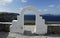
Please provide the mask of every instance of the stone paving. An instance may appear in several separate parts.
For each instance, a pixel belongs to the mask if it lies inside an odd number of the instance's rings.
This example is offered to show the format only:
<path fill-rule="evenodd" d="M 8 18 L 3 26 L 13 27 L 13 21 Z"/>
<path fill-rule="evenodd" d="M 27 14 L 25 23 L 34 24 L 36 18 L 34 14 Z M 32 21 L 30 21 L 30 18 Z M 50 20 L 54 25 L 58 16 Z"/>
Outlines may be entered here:
<path fill-rule="evenodd" d="M 60 38 L 60 36 L 56 36 L 55 34 L 55 36 L 51 35 L 45 36 L 44 35 L 34 36 L 23 35 L 16 33 L 12 33 L 4 32 L 0 32 L 0 38 Z"/>

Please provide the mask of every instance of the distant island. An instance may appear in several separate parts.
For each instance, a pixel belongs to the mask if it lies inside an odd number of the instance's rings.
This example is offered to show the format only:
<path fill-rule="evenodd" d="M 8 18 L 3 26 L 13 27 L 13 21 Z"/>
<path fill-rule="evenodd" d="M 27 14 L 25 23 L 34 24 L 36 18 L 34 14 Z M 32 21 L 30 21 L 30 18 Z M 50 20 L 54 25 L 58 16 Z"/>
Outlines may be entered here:
<path fill-rule="evenodd" d="M 0 22 L 12 22 L 12 20 L 17 20 L 17 15 L 20 15 L 18 13 L 14 13 L 8 12 L 0 12 Z"/>
<path fill-rule="evenodd" d="M 21 14 L 17 13 L 13 13 L 7 12 L 0 12 L 0 22 L 12 22 L 12 20 L 17 20 L 17 16 Z M 43 17 L 44 20 L 45 18 L 45 21 L 60 21 L 60 15 L 55 15 L 49 14 L 45 14 L 43 15 L 39 15 Z M 36 16 L 34 15 L 24 15 L 24 24 L 28 23 L 29 25 L 29 23 L 35 25 L 34 24 L 36 23 L 34 23 L 36 19 L 35 20 Z M 33 23 L 31 23 L 31 22 L 32 22 Z"/>

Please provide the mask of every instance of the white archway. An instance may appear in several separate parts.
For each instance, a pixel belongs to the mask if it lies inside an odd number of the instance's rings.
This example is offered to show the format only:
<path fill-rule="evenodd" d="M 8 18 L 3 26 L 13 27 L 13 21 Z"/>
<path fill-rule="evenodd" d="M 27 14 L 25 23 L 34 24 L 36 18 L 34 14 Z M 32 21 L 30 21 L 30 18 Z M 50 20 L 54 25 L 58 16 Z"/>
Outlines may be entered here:
<path fill-rule="evenodd" d="M 24 30 L 24 13 L 28 11 L 33 11 L 34 12 L 36 16 L 36 20 L 35 25 L 36 25 L 34 33 L 35 32 L 37 34 L 43 34 L 47 33 L 47 25 L 45 25 L 45 23 L 44 18 L 43 20 L 41 16 L 40 18 L 39 12 L 35 7 L 30 6 L 23 8 L 20 13 L 22 13 L 16 18 L 18 18 L 18 22 L 16 23 L 15 24 L 13 20 L 13 24 L 12 29 L 16 29 L 14 30 L 16 31 L 11 30 L 14 32 L 18 32 L 23 34 Z M 14 27 L 15 28 L 13 28 L 13 27 Z"/>
<path fill-rule="evenodd" d="M 20 20 L 21 20 L 21 24 L 23 25 L 23 28 L 24 28 L 24 13 L 28 11 L 33 11 L 35 13 L 35 16 L 36 16 L 36 20 L 35 20 L 35 28 L 37 24 L 36 22 L 37 22 L 38 17 L 40 17 L 39 12 L 35 7 L 29 6 L 22 9 L 20 13 L 22 14 L 20 16 L 21 16 L 21 19 Z M 36 29 L 35 32 L 36 32 Z M 24 29 L 23 29 L 24 30 Z M 34 33 L 34 32 L 33 33 Z"/>

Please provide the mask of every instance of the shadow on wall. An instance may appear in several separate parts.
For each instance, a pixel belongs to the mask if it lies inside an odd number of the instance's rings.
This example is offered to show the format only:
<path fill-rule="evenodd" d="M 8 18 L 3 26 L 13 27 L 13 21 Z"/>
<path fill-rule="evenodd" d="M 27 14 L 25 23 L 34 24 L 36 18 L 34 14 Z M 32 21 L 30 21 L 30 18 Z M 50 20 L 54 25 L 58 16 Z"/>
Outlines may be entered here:
<path fill-rule="evenodd" d="M 10 25 L 12 24 L 0 24 L 0 32 L 3 32 L 1 31 L 5 32 L 9 32 L 10 30 Z"/>
<path fill-rule="evenodd" d="M 0 32 L 0 38 L 7 38 L 9 34 L 9 32 Z"/>

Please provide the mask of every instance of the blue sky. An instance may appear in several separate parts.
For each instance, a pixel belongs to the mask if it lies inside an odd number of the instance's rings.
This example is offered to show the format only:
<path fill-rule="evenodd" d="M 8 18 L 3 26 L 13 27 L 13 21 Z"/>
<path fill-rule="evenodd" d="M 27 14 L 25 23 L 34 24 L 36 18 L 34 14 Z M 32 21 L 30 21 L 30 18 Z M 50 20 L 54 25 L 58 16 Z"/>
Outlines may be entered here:
<path fill-rule="evenodd" d="M 26 6 L 33 6 L 37 8 L 39 10 L 40 14 L 53 14 L 58 15 L 59 14 L 60 16 L 60 0 L 0 0 L 0 12 L 4 12 L 2 11 L 7 12 L 21 13 L 20 12 L 20 10 Z M 26 13 L 29 14 L 34 14 L 32 12 L 28 12 L 30 13 Z"/>

